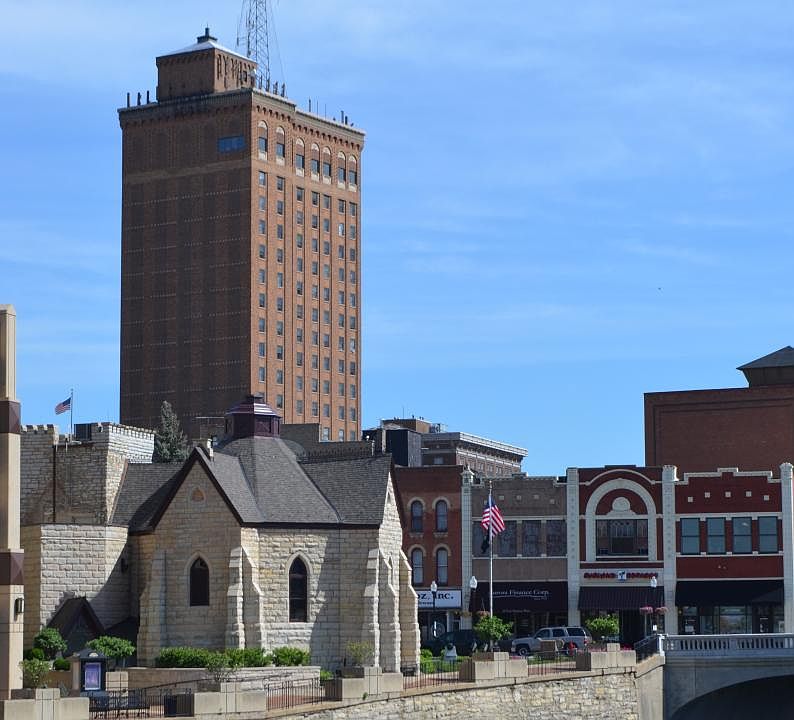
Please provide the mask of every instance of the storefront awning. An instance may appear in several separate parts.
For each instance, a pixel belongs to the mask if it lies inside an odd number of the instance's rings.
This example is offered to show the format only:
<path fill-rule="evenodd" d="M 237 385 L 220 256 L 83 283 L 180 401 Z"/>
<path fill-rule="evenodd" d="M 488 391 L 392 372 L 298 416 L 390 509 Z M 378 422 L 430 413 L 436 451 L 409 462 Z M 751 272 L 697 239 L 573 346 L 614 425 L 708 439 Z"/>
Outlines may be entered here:
<path fill-rule="evenodd" d="M 494 612 L 567 612 L 568 599 L 567 594 L 567 582 L 495 582 L 493 596 Z M 480 582 L 475 592 L 470 594 L 470 611 L 475 612 L 489 609 L 489 583 Z"/>
<path fill-rule="evenodd" d="M 664 603 L 664 589 L 662 585 L 655 588 L 648 586 L 621 585 L 623 586 L 601 586 L 591 587 L 587 586 L 580 589 L 578 606 L 579 610 L 638 610 L 642 607 L 661 607 Z"/>
<path fill-rule="evenodd" d="M 768 604 L 783 604 L 783 584 L 782 580 L 758 580 L 746 581 L 730 580 L 708 581 L 679 581 L 676 586 L 676 606 L 714 606 Z"/>

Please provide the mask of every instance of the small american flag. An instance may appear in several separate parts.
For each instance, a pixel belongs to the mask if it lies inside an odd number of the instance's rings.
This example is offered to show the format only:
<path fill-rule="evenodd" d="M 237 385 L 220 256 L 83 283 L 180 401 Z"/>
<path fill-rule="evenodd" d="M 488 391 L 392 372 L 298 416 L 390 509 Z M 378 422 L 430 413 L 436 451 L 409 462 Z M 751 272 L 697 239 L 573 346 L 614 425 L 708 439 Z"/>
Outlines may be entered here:
<path fill-rule="evenodd" d="M 498 508 L 493 502 L 491 494 L 489 492 L 488 501 L 484 509 L 481 524 L 484 530 L 490 530 L 490 535 L 495 535 L 501 532 L 505 529 L 505 524 L 502 516 Z"/>
<path fill-rule="evenodd" d="M 58 415 L 70 410 L 72 398 L 70 397 L 55 405 L 55 414 Z"/>

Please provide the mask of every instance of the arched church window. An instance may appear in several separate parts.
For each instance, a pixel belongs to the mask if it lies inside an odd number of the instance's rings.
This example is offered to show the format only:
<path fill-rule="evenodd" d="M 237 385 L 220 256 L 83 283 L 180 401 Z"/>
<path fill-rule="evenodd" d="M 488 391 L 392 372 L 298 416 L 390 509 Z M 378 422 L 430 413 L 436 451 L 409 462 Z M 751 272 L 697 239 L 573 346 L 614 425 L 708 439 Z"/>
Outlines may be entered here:
<path fill-rule="evenodd" d="M 209 570 L 205 561 L 201 558 L 197 558 L 190 567 L 190 575 L 189 600 L 191 606 L 209 606 Z"/>
<path fill-rule="evenodd" d="M 291 565 L 289 573 L 289 622 L 307 622 L 307 614 L 308 575 L 305 564 L 300 558 L 296 558 Z"/>

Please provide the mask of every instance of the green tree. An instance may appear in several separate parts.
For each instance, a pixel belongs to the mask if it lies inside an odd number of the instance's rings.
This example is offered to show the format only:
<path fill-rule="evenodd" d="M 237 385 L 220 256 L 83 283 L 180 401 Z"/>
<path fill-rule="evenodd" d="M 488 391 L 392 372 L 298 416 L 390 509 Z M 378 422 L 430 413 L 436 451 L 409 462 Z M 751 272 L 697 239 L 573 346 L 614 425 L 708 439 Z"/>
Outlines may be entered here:
<path fill-rule="evenodd" d="M 513 623 L 504 621 L 499 617 L 488 615 L 484 615 L 477 623 L 474 628 L 475 633 L 480 640 L 486 642 L 490 645 L 511 634 L 513 627 Z"/>
<path fill-rule="evenodd" d="M 165 462 L 182 461 L 188 456 L 187 439 L 180 426 L 179 419 L 168 401 L 163 401 L 160 410 L 160 424 L 155 433 L 154 444 L 154 462 Z"/>
<path fill-rule="evenodd" d="M 44 657 L 48 660 L 54 659 L 59 652 L 62 653 L 66 651 L 67 645 L 58 630 L 54 628 L 43 628 L 34 638 L 32 647 L 40 649 L 44 653 Z"/>

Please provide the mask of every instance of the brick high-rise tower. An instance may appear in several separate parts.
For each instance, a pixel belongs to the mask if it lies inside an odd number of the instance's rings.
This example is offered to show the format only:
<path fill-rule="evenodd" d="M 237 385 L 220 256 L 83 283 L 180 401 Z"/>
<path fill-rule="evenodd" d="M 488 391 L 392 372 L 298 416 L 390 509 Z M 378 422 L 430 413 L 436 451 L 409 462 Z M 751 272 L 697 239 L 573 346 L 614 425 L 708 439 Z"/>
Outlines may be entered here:
<path fill-rule="evenodd" d="M 323 439 L 356 439 L 360 436 L 361 314 L 360 160 L 365 134 L 341 117 L 339 123 L 301 110 L 274 87 L 268 91 L 255 88 L 256 63 L 221 46 L 206 32 L 191 47 L 158 57 L 157 102 L 134 100 L 118 112 L 123 135 L 121 355 L 121 423 L 155 427 L 163 399 L 170 401 L 191 436 L 207 429 L 202 417 L 219 418 L 246 394 L 259 392 L 287 423 L 320 422 Z"/>

